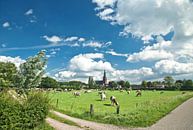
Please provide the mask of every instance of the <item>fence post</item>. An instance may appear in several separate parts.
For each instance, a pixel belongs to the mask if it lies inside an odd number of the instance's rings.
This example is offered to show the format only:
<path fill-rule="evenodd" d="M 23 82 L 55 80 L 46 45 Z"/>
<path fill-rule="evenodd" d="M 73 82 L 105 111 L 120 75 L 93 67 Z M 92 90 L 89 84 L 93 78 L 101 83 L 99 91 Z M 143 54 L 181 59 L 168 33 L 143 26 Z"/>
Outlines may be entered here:
<path fill-rule="evenodd" d="M 117 105 L 116 112 L 118 115 L 120 112 L 120 107 L 121 106 Z"/>
<path fill-rule="evenodd" d="M 58 107 L 58 98 L 56 102 L 56 107 Z"/>
<path fill-rule="evenodd" d="M 94 108 L 93 104 L 90 104 L 90 112 L 91 118 L 94 114 Z"/>

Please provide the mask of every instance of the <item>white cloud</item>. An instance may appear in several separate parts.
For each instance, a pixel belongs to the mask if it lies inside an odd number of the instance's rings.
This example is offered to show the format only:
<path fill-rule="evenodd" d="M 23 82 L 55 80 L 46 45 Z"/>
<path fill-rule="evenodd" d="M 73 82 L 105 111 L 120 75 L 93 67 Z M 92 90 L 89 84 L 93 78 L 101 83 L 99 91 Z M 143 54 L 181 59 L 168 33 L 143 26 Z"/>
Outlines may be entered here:
<path fill-rule="evenodd" d="M 170 31 L 174 32 L 174 36 L 171 39 L 171 43 L 170 47 L 165 48 L 161 48 L 155 49 L 150 46 L 143 48 L 143 50 L 139 52 L 134 53 L 129 56 L 128 61 L 146 61 L 159 60 L 171 58 L 178 59 L 182 57 L 189 59 L 193 56 L 193 40 L 193 14 L 192 16 L 193 8 L 193 2 L 190 0 L 142 0 L 138 1 L 130 0 L 114 0 L 106 2 L 98 0 L 93 0 L 92 2 L 97 4 L 95 10 L 98 16 L 103 20 L 109 21 L 111 24 L 115 24 L 123 26 L 123 31 L 119 34 L 123 36 L 128 36 L 129 33 L 134 37 L 140 38 L 145 43 L 149 43 L 150 41 L 157 40 L 159 42 L 154 44 L 157 45 L 161 42 L 160 37 L 172 32 Z M 109 10 L 107 12 L 104 10 Z M 153 38 L 158 37 L 157 39 Z"/>
<path fill-rule="evenodd" d="M 106 69 L 107 73 L 108 80 L 128 80 L 132 82 L 139 82 L 144 79 L 152 77 L 154 74 L 153 70 L 150 68 L 144 67 L 137 69 L 131 69 L 121 70 L 113 68 L 110 62 L 105 62 L 100 59 L 104 59 L 104 55 L 101 53 L 88 53 L 86 54 L 80 54 L 73 57 L 72 58 L 69 63 L 69 67 L 64 70 L 59 70 L 54 76 L 56 79 L 61 80 L 79 80 L 87 83 L 89 75 L 90 76 L 94 76 L 94 79 L 97 80 L 102 80 L 103 72 L 104 69 L 105 71 Z"/>
<path fill-rule="evenodd" d="M 111 54 L 111 55 L 115 56 L 128 57 L 128 54 L 124 54 L 115 52 L 114 50 L 109 50 L 111 51 L 106 51 L 107 54 Z"/>
<path fill-rule="evenodd" d="M 68 37 L 64 39 L 64 41 L 69 42 L 75 41 L 78 40 L 78 37 L 74 36 L 70 37 Z"/>
<path fill-rule="evenodd" d="M 8 45 L 5 44 L 1 44 L 1 47 L 4 48 Z"/>
<path fill-rule="evenodd" d="M 21 64 L 25 62 L 26 61 L 20 58 L 21 57 L 16 57 L 4 56 L 0 56 L 0 62 L 10 62 L 15 64 L 18 69 L 20 65 Z"/>
<path fill-rule="evenodd" d="M 96 9 L 102 9 L 108 6 L 109 7 L 113 7 L 115 2 L 117 1 L 115 0 L 92 0 L 92 2 L 97 4 L 98 8 Z"/>
<path fill-rule="evenodd" d="M 96 41 L 90 41 L 82 44 L 83 47 L 87 47 L 100 48 L 107 47 L 111 45 L 113 43 L 110 41 L 105 43 Z"/>
<path fill-rule="evenodd" d="M 172 59 L 174 56 L 171 52 L 167 51 L 167 47 L 168 48 L 172 45 L 171 42 L 172 41 L 162 41 L 162 42 L 154 44 L 151 46 L 146 46 L 142 51 L 129 55 L 127 61 L 131 62 L 142 61 L 152 61 L 164 59 Z"/>
<path fill-rule="evenodd" d="M 105 62 L 101 60 L 102 58 L 103 60 L 104 55 L 100 53 L 89 53 L 87 54 L 80 54 L 76 56 L 75 56 L 70 60 L 70 64 L 69 66 L 70 70 L 87 71 L 101 70 L 105 70 L 112 71 L 113 69 L 110 63 L 109 62 Z M 98 61 L 93 60 L 96 59 L 101 59 Z"/>
<path fill-rule="evenodd" d="M 83 42 L 83 47 L 92 47 L 101 48 L 102 47 L 102 43 L 94 41 L 90 41 L 92 42 L 84 43 Z"/>
<path fill-rule="evenodd" d="M 58 72 L 56 75 L 55 73 L 55 77 L 61 80 L 63 79 L 70 78 L 74 77 L 76 74 L 75 72 L 69 71 L 62 71 Z"/>
<path fill-rule="evenodd" d="M 10 27 L 10 23 L 8 22 L 4 22 L 6 23 L 3 23 L 2 27 L 6 28 Z"/>
<path fill-rule="evenodd" d="M 188 74 L 193 73 L 193 63 L 182 63 L 172 60 L 162 60 L 160 61 L 155 64 L 155 68 L 158 73 L 163 74 L 177 75 L 178 74 Z"/>
<path fill-rule="evenodd" d="M 45 35 L 45 36 L 42 37 L 44 38 L 48 41 L 55 44 L 62 41 L 63 40 L 59 37 L 54 35 L 54 36 L 49 37 Z"/>
<path fill-rule="evenodd" d="M 79 42 L 83 42 L 87 39 L 83 38 L 79 38 L 78 40 Z"/>
<path fill-rule="evenodd" d="M 29 10 L 25 12 L 25 15 L 32 15 L 33 13 L 33 9 L 29 9 Z"/>

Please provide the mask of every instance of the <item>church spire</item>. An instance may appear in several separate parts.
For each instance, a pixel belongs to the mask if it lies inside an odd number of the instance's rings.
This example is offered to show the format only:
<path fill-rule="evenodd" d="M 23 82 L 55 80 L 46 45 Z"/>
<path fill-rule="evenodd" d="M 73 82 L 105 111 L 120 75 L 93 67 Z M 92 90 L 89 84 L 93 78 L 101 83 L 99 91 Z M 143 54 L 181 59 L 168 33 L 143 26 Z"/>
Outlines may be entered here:
<path fill-rule="evenodd" d="M 108 85 L 107 84 L 107 81 L 106 72 L 104 69 L 103 81 L 104 86 Z"/>

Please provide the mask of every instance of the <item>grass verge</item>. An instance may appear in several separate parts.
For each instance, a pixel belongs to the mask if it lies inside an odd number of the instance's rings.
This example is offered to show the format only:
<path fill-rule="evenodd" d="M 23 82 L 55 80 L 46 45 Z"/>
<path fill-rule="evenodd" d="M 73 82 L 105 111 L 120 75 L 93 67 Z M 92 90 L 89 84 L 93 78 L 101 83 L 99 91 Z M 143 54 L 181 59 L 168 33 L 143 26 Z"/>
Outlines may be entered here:
<path fill-rule="evenodd" d="M 49 117 L 63 123 L 73 126 L 81 127 L 81 126 L 74 122 L 70 120 L 68 120 L 58 116 L 51 112 L 49 112 L 48 117 Z"/>

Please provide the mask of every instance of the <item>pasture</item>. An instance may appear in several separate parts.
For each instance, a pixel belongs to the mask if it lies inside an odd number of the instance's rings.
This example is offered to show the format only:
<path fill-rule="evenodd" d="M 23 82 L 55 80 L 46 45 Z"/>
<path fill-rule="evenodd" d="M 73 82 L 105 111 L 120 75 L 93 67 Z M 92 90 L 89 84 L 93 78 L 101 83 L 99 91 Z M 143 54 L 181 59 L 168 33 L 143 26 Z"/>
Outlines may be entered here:
<path fill-rule="evenodd" d="M 106 91 L 107 100 L 101 101 L 99 94 L 98 96 L 98 91 L 94 90 L 90 93 L 84 93 L 84 91 L 80 91 L 81 95 L 76 97 L 73 94 L 73 92 L 48 92 L 48 96 L 50 97 L 53 108 L 59 111 L 72 116 L 89 120 L 106 123 L 129 127 L 142 127 L 149 126 L 153 124 L 168 113 L 179 105 L 186 100 L 193 97 L 193 92 L 187 92 L 183 93 L 180 91 L 163 91 L 165 92 L 157 91 L 142 91 L 142 96 L 136 97 L 136 91 L 131 91 L 130 95 L 125 91 L 122 92 L 118 91 Z M 115 96 L 120 106 L 120 114 L 116 114 L 116 106 L 112 106 L 109 99 L 111 95 Z M 94 114 L 92 117 L 89 112 L 90 104 L 93 104 L 94 108 Z M 58 104 L 57 102 L 58 99 Z"/>

